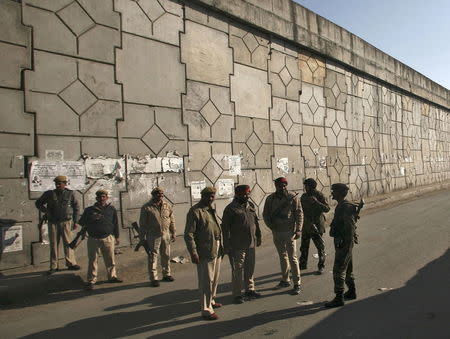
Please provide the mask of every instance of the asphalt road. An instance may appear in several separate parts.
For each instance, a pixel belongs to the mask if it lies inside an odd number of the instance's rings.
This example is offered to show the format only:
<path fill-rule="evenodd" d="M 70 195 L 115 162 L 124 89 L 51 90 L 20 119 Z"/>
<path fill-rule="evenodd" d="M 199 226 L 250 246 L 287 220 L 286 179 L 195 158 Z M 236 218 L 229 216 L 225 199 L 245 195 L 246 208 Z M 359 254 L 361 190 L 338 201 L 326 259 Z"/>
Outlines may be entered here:
<path fill-rule="evenodd" d="M 261 337 L 284 338 L 450 338 L 450 249 L 450 191 L 444 191 L 388 209 L 384 209 L 364 216 L 358 226 L 360 242 L 354 249 L 354 260 L 358 299 L 347 303 L 344 307 L 330 310 L 324 308 L 323 303 L 333 297 L 331 268 L 334 255 L 330 238 L 326 236 L 327 253 L 326 272 L 323 276 L 313 275 L 318 261 L 313 256 L 316 251 L 311 243 L 309 269 L 302 272 L 303 292 L 298 296 L 290 296 L 287 289 L 273 290 L 279 279 L 279 263 L 271 238 L 265 237 L 263 246 L 258 248 L 256 272 L 257 288 L 264 296 L 260 299 L 235 306 L 230 296 L 230 271 L 227 259 L 223 262 L 218 300 L 225 305 L 218 310 L 219 320 L 212 322 L 200 320 L 197 296 L 195 267 L 191 264 L 174 266 L 175 283 L 162 283 L 160 288 L 150 288 L 145 280 L 145 266 L 125 278 L 129 282 L 120 286 L 100 285 L 90 294 L 83 291 L 60 291 L 49 297 L 27 305 L 14 307 L 0 311 L 0 338 L 116 338 L 125 337 L 146 338 L 151 337 L 172 338 Z"/>

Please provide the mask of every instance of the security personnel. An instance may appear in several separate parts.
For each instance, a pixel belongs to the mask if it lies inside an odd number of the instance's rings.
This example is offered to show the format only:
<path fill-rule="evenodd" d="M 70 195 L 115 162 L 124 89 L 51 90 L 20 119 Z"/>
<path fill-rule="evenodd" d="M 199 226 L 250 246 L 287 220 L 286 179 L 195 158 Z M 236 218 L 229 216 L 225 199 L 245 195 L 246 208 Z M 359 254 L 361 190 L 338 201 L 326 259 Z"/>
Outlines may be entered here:
<path fill-rule="evenodd" d="M 223 254 L 222 238 L 221 236 L 222 232 L 213 203 L 215 199 L 216 189 L 213 187 L 205 187 L 201 192 L 201 199 L 198 203 L 191 207 L 187 215 L 184 238 L 193 263 L 197 265 L 200 296 L 201 312 L 202 317 L 206 320 L 215 320 L 219 318 L 213 309 L 223 306 L 219 303 L 215 303 L 215 299 L 220 271 L 221 258 Z"/>
<path fill-rule="evenodd" d="M 76 262 L 74 252 L 69 246 L 72 237 L 71 230 L 77 228 L 77 223 L 79 215 L 79 205 L 72 191 L 66 188 L 67 182 L 67 177 L 61 175 L 54 178 L 55 185 L 55 189 L 44 192 L 40 198 L 34 203 L 40 212 L 47 215 L 48 221 L 48 230 L 50 246 L 50 269 L 47 274 L 52 274 L 58 270 L 59 244 L 62 237 L 66 265 L 69 270 L 79 270 L 80 266 Z"/>
<path fill-rule="evenodd" d="M 87 247 L 88 253 L 88 268 L 86 290 L 92 290 L 97 280 L 98 260 L 99 252 L 101 252 L 106 268 L 108 276 L 108 282 L 113 283 L 120 283 L 123 281 L 117 277 L 115 265 L 115 245 L 119 245 L 119 229 L 117 213 L 116 209 L 110 204 L 108 204 L 108 191 L 101 189 L 96 192 L 96 204 L 85 209 L 83 214 L 80 219 L 80 223 L 83 227 L 83 231 L 88 233 Z"/>
<path fill-rule="evenodd" d="M 316 189 L 317 183 L 314 179 L 310 178 L 304 180 L 305 193 L 301 197 L 301 203 L 304 215 L 304 221 L 302 233 L 300 250 L 301 254 L 300 259 L 300 269 L 302 270 L 307 268 L 308 255 L 310 243 L 311 238 L 312 239 L 317 249 L 319 258 L 317 274 L 322 274 L 324 269 L 325 257 L 325 245 L 322 236 L 325 231 L 325 218 L 324 213 L 328 212 L 330 208 L 324 195 Z"/>
<path fill-rule="evenodd" d="M 243 280 L 245 284 L 245 297 L 250 299 L 259 297 L 262 295 L 255 291 L 255 287 L 253 275 L 255 266 L 255 247 L 261 245 L 261 233 L 254 203 L 249 201 L 250 193 L 250 187 L 247 185 L 239 185 L 235 187 L 235 198 L 224 210 L 222 221 L 223 240 L 225 253 L 229 254 L 232 265 L 232 292 L 235 303 L 240 304 L 244 302 L 244 297 L 241 293 Z"/>
<path fill-rule="evenodd" d="M 263 216 L 266 225 L 272 230 L 274 243 L 279 255 L 281 269 L 282 279 L 276 288 L 290 287 L 290 281 L 289 274 L 291 270 L 294 286 L 291 292 L 294 296 L 300 293 L 301 277 L 297 255 L 296 240 L 300 238 L 303 222 L 303 212 L 299 200 L 296 195 L 287 191 L 287 187 L 288 183 L 286 178 L 280 177 L 274 181 L 276 191 L 267 197 L 264 207 Z"/>
<path fill-rule="evenodd" d="M 168 202 L 164 201 L 164 193 L 163 189 L 159 187 L 155 187 L 152 191 L 152 199 L 142 206 L 140 214 L 140 225 L 149 247 L 150 253 L 148 257 L 148 267 L 151 284 L 154 288 L 159 286 L 157 267 L 158 254 L 161 253 L 161 261 L 163 281 L 171 282 L 175 279 L 171 276 L 170 263 L 170 242 L 176 240 L 175 220 L 172 207 Z"/>
<path fill-rule="evenodd" d="M 333 269 L 334 291 L 336 295 L 332 301 L 326 303 L 325 306 L 329 308 L 343 306 L 344 304 L 344 298 L 348 300 L 352 299 L 356 299 L 356 293 L 353 273 L 352 250 L 354 245 L 354 241 L 356 226 L 356 220 L 357 206 L 345 199 L 349 189 L 347 185 L 340 183 L 336 183 L 331 186 L 331 190 L 332 198 L 338 202 L 333 219 L 330 226 L 330 234 L 334 239 L 335 253 L 335 257 Z M 344 282 L 348 286 L 348 290 L 344 295 Z"/>

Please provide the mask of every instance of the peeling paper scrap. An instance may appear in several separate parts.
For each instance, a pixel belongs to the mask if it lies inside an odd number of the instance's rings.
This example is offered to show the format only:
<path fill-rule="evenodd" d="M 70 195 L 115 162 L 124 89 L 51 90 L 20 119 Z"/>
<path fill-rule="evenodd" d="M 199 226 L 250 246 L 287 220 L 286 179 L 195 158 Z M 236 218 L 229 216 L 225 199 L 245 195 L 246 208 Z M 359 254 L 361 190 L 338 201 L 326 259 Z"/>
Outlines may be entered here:
<path fill-rule="evenodd" d="M 192 181 L 191 184 L 191 194 L 194 199 L 201 199 L 201 192 L 206 186 L 206 182 L 204 181 Z"/>
<path fill-rule="evenodd" d="M 234 180 L 232 179 L 219 179 L 216 185 L 218 189 L 218 195 L 221 196 L 232 196 L 234 193 Z"/>
<path fill-rule="evenodd" d="M 289 173 L 289 163 L 288 158 L 279 158 L 277 162 L 277 167 L 282 173 L 287 174 Z"/>
<path fill-rule="evenodd" d="M 229 174 L 232 175 L 241 175 L 241 159 L 240 155 L 230 155 L 229 157 L 228 155 Z"/>
<path fill-rule="evenodd" d="M 164 157 L 162 160 L 162 168 L 163 172 L 175 172 L 179 173 L 183 171 L 184 167 L 183 162 L 183 157 L 173 156 L 171 157 Z"/>
<path fill-rule="evenodd" d="M 172 258 L 171 257 L 170 262 L 177 263 L 182 263 L 180 264 L 188 263 L 189 261 L 188 259 L 183 256 L 177 256 Z"/>
<path fill-rule="evenodd" d="M 386 287 L 382 287 L 377 289 L 380 291 L 386 291 L 393 290 L 393 288 L 389 287 L 390 288 Z"/>
<path fill-rule="evenodd" d="M 301 306 L 312 305 L 313 303 L 313 301 L 303 301 L 301 302 L 297 302 L 295 303 Z"/>
<path fill-rule="evenodd" d="M 23 240 L 22 225 L 16 225 L 11 227 L 2 227 L 2 247 L 4 253 L 22 251 L 23 249 Z"/>
<path fill-rule="evenodd" d="M 64 160 L 64 151 L 62 150 L 45 150 L 45 156 L 46 160 L 53 161 L 60 161 Z"/>

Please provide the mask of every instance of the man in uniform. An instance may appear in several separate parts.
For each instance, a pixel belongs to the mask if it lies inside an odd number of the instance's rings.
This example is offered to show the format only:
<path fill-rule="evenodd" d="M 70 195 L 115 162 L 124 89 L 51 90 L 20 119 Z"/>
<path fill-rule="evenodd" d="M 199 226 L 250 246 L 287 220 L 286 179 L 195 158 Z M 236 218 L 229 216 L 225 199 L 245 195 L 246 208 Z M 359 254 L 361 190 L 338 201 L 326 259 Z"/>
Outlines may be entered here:
<path fill-rule="evenodd" d="M 142 206 L 140 216 L 140 225 L 149 247 L 150 253 L 148 257 L 148 267 L 151 284 L 154 288 L 160 286 L 158 279 L 157 266 L 158 254 L 161 253 L 161 261 L 163 281 L 171 282 L 175 279 L 171 276 L 170 265 L 170 242 L 176 240 L 175 220 L 172 207 L 168 202 L 164 201 L 164 193 L 162 188 L 157 187 L 152 190 L 152 199 Z"/>
<path fill-rule="evenodd" d="M 335 257 L 333 269 L 334 291 L 336 295 L 332 301 L 326 303 L 324 307 L 338 307 L 344 305 L 344 298 L 348 300 L 356 299 L 356 292 L 353 274 L 352 251 L 354 244 L 354 240 L 356 224 L 355 218 L 357 211 L 357 206 L 345 199 L 349 189 L 347 185 L 340 183 L 336 183 L 331 186 L 331 190 L 332 198 L 338 202 L 333 219 L 330 226 L 330 234 L 334 239 L 335 253 Z M 344 295 L 344 282 L 348 286 L 348 290 Z"/>
<path fill-rule="evenodd" d="M 276 191 L 267 197 L 264 207 L 263 217 L 266 224 L 272 231 L 274 244 L 279 254 L 282 278 L 277 288 L 290 287 L 290 279 L 289 274 L 291 270 L 294 286 L 291 293 L 295 295 L 300 294 L 300 286 L 301 282 L 299 265 L 297 255 L 296 240 L 300 237 L 303 223 L 303 212 L 299 200 L 296 195 L 287 191 L 287 187 L 288 183 L 286 178 L 280 177 L 274 181 Z"/>
<path fill-rule="evenodd" d="M 310 243 L 311 238 L 312 239 L 317 249 L 319 258 L 317 274 L 322 274 L 324 269 L 325 257 L 325 246 L 322 236 L 325 231 L 325 218 L 324 213 L 328 212 L 330 208 L 324 195 L 316 189 L 317 183 L 314 179 L 310 178 L 304 180 L 305 193 L 301 197 L 301 203 L 304 214 L 304 222 L 302 232 L 300 252 L 301 252 L 300 261 L 300 269 L 302 270 L 307 268 L 308 255 Z"/>
<path fill-rule="evenodd" d="M 117 277 L 115 266 L 115 253 L 114 251 L 115 245 L 119 245 L 119 229 L 117 212 L 113 205 L 107 203 L 108 199 L 108 192 L 101 189 L 96 192 L 96 204 L 85 209 L 83 214 L 80 219 L 80 223 L 83 227 L 83 231 L 88 233 L 87 247 L 88 253 L 88 269 L 86 290 L 92 290 L 97 280 L 98 258 L 100 250 L 103 257 L 108 276 L 108 282 L 113 283 L 120 283 L 123 281 Z"/>
<path fill-rule="evenodd" d="M 47 274 L 51 274 L 58 270 L 59 248 L 59 244 L 62 237 L 66 265 L 69 270 L 79 270 L 80 266 L 76 262 L 74 252 L 69 246 L 72 237 L 71 233 L 72 229 L 76 229 L 78 225 L 77 223 L 79 215 L 79 205 L 72 191 L 66 188 L 67 180 L 66 176 L 57 176 L 54 180 L 56 189 L 44 192 L 42 195 L 35 203 L 40 212 L 46 214 L 48 219 L 48 230 L 50 246 L 50 269 Z"/>
<path fill-rule="evenodd" d="M 198 203 L 191 207 L 187 215 L 185 231 L 184 236 L 187 248 L 191 256 L 192 262 L 197 265 L 200 297 L 201 311 L 202 317 L 207 320 L 215 320 L 219 318 L 213 309 L 223 306 L 215 302 L 215 298 L 220 270 L 221 258 L 223 255 L 222 238 L 221 236 L 222 232 L 213 203 L 216 191 L 215 187 L 205 187 L 201 192 L 201 199 Z"/>
<path fill-rule="evenodd" d="M 245 283 L 245 297 L 250 298 L 257 298 L 261 296 L 260 293 L 256 292 L 253 275 L 255 266 L 255 246 L 261 246 L 261 233 L 259 223 L 254 204 L 249 201 L 250 189 L 249 185 L 240 185 L 235 187 L 235 196 L 233 201 L 225 208 L 222 220 L 223 241 L 225 253 L 229 254 L 232 265 L 232 292 L 235 303 L 240 304 L 244 302 L 244 296 L 241 294 L 243 279 Z"/>

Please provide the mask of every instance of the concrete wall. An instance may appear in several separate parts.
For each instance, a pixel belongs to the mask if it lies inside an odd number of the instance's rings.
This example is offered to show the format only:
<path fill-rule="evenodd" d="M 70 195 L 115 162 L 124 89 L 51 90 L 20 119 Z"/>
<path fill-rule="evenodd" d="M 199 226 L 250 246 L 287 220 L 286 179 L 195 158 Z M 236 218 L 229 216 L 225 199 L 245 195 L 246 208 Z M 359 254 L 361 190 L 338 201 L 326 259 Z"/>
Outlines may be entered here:
<path fill-rule="evenodd" d="M 230 182 L 251 184 L 253 200 L 261 210 L 266 196 L 273 191 L 272 179 L 282 175 L 288 177 L 290 190 L 301 190 L 304 177 L 315 177 L 327 195 L 332 182 L 350 183 L 352 199 L 448 180 L 450 176 L 449 135 L 450 92 L 341 28 L 288 0 L 187 0 L 183 1 L 159 0 L 27 0 L 22 1 L 0 0 L 0 148 L 0 220 L 5 231 L 14 224 L 22 226 L 22 250 L 3 253 L 0 270 L 47 261 L 47 246 L 36 243 L 38 214 L 33 203 L 39 195 L 29 178 L 31 164 L 51 159 L 54 150 L 65 158 L 59 162 L 78 161 L 87 170 L 77 194 L 84 208 L 93 202 L 95 190 L 102 186 L 110 190 L 113 204 L 120 210 L 123 244 L 130 240 L 129 224 L 137 219 L 140 206 L 148 199 L 151 188 L 157 185 L 165 187 L 168 199 L 175 205 L 178 233 L 183 233 L 186 210 L 196 201 L 196 189 L 202 184 L 221 186 L 217 207 L 221 212 L 232 196 L 227 190 Z M 181 160 L 185 169 L 178 173 L 170 163 Z M 103 167 L 102 173 L 93 174 L 93 168 Z"/>

